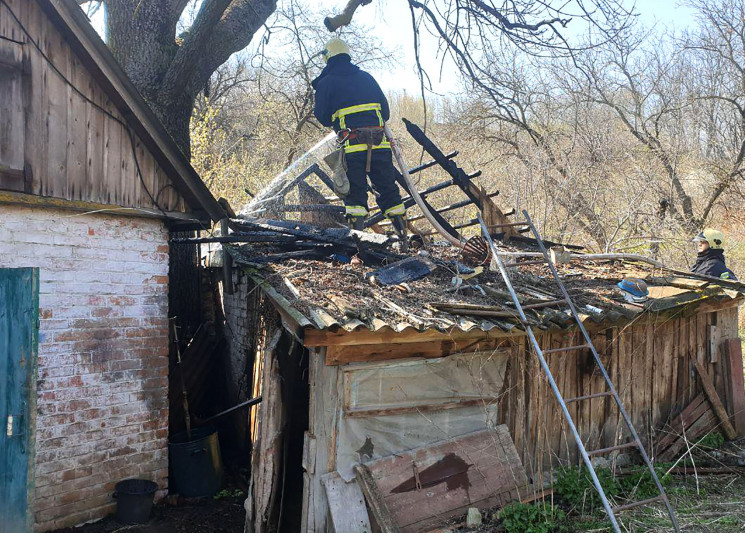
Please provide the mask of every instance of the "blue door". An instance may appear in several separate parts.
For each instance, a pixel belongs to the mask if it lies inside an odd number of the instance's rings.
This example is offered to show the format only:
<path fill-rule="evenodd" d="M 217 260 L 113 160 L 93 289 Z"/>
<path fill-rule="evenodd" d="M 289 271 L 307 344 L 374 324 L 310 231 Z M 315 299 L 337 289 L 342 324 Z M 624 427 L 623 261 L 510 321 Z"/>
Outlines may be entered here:
<path fill-rule="evenodd" d="M 0 269 L 0 533 L 20 533 L 30 530 L 31 522 L 28 510 L 29 483 L 32 460 L 32 433 L 35 404 L 36 357 L 38 337 L 38 269 L 22 268 L 18 269 Z"/>

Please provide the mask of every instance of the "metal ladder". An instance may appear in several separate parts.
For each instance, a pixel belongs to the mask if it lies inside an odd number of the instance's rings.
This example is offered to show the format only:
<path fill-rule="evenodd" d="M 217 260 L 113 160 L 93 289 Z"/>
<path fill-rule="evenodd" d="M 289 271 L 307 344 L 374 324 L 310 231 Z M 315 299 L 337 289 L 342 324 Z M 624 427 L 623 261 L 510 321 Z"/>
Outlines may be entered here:
<path fill-rule="evenodd" d="M 616 518 L 616 513 L 660 501 L 664 502 L 675 533 L 681 532 L 672 506 L 632 423 L 588 333 L 578 315 L 576 308 L 559 276 L 542 240 L 527 211 L 523 210 L 525 222 L 510 223 L 506 226 L 526 226 L 530 228 L 543 255 L 543 260 L 524 263 L 514 263 L 507 265 L 503 262 L 480 213 L 478 219 L 484 236 L 501 273 L 517 311 L 520 320 L 539 360 L 552 390 L 559 404 L 576 442 L 579 450 L 615 532 L 622 533 Z M 575 321 L 585 340 L 585 344 L 555 349 L 542 350 L 528 322 L 524 310 L 535 306 L 521 306 L 512 284 L 508 270 L 509 267 L 538 263 L 547 264 L 557 285 L 561 291 L 563 299 L 537 305 L 544 307 L 548 304 L 554 305 L 567 304 Z M 641 455 L 659 491 L 659 496 L 614 507 L 610 505 L 591 462 L 590 456 L 601 455 L 628 448 L 637 448 Z M 615 402 L 632 437 L 630 442 L 602 449 L 587 451 L 566 404 L 602 397 L 612 397 Z M 573 351 L 584 349 L 590 350 L 608 388 L 606 392 L 576 397 L 565 400 L 561 394 L 547 363 L 545 355 L 554 353 Z"/>

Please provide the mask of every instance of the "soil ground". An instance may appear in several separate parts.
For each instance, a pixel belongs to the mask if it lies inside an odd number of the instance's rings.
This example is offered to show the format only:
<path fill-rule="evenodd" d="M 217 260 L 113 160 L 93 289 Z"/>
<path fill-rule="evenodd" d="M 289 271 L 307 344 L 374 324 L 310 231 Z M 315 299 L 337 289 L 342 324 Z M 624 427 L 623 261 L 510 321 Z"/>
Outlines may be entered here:
<path fill-rule="evenodd" d="M 676 476 L 667 491 L 676 510 L 682 531 L 688 533 L 732 533 L 745 531 L 745 476 L 731 475 L 710 475 L 697 478 L 690 476 Z M 148 524 L 137 526 L 119 524 L 113 516 L 85 526 L 60 530 L 55 533 L 243 533 L 244 520 L 243 497 L 230 497 L 218 500 L 208 499 L 194 501 L 177 506 L 161 505 L 154 508 L 153 517 Z M 633 511 L 621 515 L 623 531 L 631 533 L 654 533 L 671 530 L 662 508 L 658 506 L 650 509 Z M 572 518 L 565 532 L 612 533 L 611 529 L 601 515 L 593 517 Z M 484 527 L 477 529 L 467 529 L 457 523 L 440 531 L 456 533 L 503 533 L 499 521 L 491 520 L 489 513 L 485 513 Z"/>
<path fill-rule="evenodd" d="M 62 529 L 52 533 L 236 533 L 243 533 L 245 512 L 243 505 L 245 496 L 231 496 L 217 500 L 210 498 L 189 500 L 178 505 L 159 505 L 154 507 L 151 519 L 146 525 L 125 525 L 118 522 L 114 516 L 110 516 L 100 521 L 80 527 Z"/>

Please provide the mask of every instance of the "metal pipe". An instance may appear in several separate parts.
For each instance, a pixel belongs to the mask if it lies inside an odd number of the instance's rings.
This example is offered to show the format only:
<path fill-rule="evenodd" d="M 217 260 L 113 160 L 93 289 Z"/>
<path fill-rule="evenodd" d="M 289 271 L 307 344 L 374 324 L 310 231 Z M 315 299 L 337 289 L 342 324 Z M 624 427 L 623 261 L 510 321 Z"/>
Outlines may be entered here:
<path fill-rule="evenodd" d="M 258 396 L 234 406 L 230 408 L 220 412 L 200 422 L 200 424 L 204 424 L 224 415 L 235 411 L 243 407 L 254 405 L 259 403 L 263 400 L 262 396 Z"/>

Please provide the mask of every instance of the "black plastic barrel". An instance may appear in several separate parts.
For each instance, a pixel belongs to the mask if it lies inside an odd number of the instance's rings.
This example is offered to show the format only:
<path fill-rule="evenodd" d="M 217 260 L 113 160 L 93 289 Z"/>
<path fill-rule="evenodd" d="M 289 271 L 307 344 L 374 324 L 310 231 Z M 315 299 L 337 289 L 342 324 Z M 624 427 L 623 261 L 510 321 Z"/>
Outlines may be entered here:
<path fill-rule="evenodd" d="M 153 504 L 154 495 L 158 488 L 156 483 L 148 480 L 138 479 L 129 479 L 120 482 L 115 485 L 114 497 L 117 501 L 117 508 L 116 517 L 119 522 L 125 524 L 139 524 L 146 523 L 149 519 Z"/>
<path fill-rule="evenodd" d="M 189 497 L 197 497 L 212 496 L 220 490 L 223 482 L 223 468 L 217 431 L 214 427 L 192 429 L 190 439 L 186 432 L 174 435 L 169 442 L 169 452 L 173 476 L 177 490 L 181 495 Z"/>

